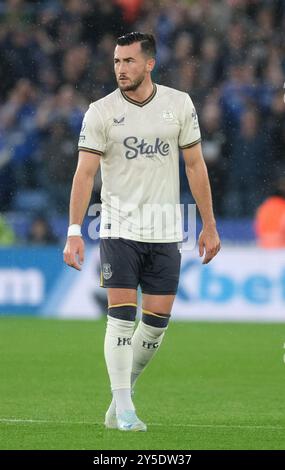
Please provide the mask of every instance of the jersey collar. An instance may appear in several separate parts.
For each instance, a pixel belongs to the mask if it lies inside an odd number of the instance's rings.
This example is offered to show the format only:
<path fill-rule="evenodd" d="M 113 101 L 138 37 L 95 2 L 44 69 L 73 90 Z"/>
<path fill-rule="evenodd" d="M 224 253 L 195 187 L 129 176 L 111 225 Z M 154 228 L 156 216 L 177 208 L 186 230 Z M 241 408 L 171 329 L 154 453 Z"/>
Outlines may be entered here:
<path fill-rule="evenodd" d="M 149 103 L 154 97 L 156 95 L 157 91 L 157 87 L 155 83 L 153 83 L 153 90 L 150 96 L 145 100 L 141 102 L 135 100 L 128 97 L 124 92 L 120 90 L 123 97 L 129 102 L 140 107 L 142 107 Z"/>

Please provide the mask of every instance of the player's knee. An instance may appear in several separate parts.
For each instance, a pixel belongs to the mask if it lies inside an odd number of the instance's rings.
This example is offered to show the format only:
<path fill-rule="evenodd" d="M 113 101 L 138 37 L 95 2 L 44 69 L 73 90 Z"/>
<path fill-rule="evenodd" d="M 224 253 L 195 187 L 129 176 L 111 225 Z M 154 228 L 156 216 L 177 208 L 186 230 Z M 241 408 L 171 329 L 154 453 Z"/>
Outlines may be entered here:
<path fill-rule="evenodd" d="M 127 303 L 126 304 L 110 305 L 109 304 L 108 311 L 108 316 L 119 320 L 131 321 L 135 321 L 137 309 L 136 305 L 131 305 Z"/>

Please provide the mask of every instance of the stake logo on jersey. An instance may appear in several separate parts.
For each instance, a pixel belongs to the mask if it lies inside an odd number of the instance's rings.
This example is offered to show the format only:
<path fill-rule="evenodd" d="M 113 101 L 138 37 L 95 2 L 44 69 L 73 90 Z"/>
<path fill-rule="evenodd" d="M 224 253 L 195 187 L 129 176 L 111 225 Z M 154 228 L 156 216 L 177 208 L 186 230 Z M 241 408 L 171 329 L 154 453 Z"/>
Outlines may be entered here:
<path fill-rule="evenodd" d="M 169 144 L 161 140 L 157 137 L 154 144 L 148 143 L 144 138 L 140 140 L 134 136 L 126 137 L 123 142 L 125 147 L 130 150 L 125 152 L 125 158 L 130 159 L 136 158 L 139 156 L 143 156 L 148 158 L 152 158 L 158 155 L 165 156 L 169 155 Z"/>

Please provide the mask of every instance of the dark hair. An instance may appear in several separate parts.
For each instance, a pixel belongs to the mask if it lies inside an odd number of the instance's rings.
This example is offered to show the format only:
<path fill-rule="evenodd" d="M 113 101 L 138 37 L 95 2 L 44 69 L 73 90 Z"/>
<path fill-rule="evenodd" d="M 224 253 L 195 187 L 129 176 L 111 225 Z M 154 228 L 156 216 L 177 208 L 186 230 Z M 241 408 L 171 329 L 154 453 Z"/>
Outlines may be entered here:
<path fill-rule="evenodd" d="M 123 46 L 132 44 L 136 42 L 140 42 L 142 51 L 147 55 L 151 57 L 155 57 L 156 53 L 156 44 L 154 36 L 151 34 L 146 34 L 138 32 L 133 32 L 125 34 L 117 39 L 117 45 Z"/>

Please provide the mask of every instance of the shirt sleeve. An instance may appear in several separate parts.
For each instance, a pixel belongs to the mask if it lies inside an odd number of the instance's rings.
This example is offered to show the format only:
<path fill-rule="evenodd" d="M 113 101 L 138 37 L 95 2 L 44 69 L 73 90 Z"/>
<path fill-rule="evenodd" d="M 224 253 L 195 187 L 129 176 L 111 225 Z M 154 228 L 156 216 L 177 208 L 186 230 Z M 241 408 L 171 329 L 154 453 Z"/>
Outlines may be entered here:
<path fill-rule="evenodd" d="M 197 114 L 193 103 L 189 95 L 187 93 L 186 97 L 183 110 L 181 128 L 179 136 L 179 148 L 182 149 L 190 148 L 201 141 L 201 137 L 199 124 Z"/>
<path fill-rule="evenodd" d="M 90 152 L 98 155 L 102 156 L 106 148 L 106 142 L 104 128 L 102 119 L 97 109 L 91 104 L 83 119 L 82 126 L 79 138 L 78 146 L 78 150 Z"/>

